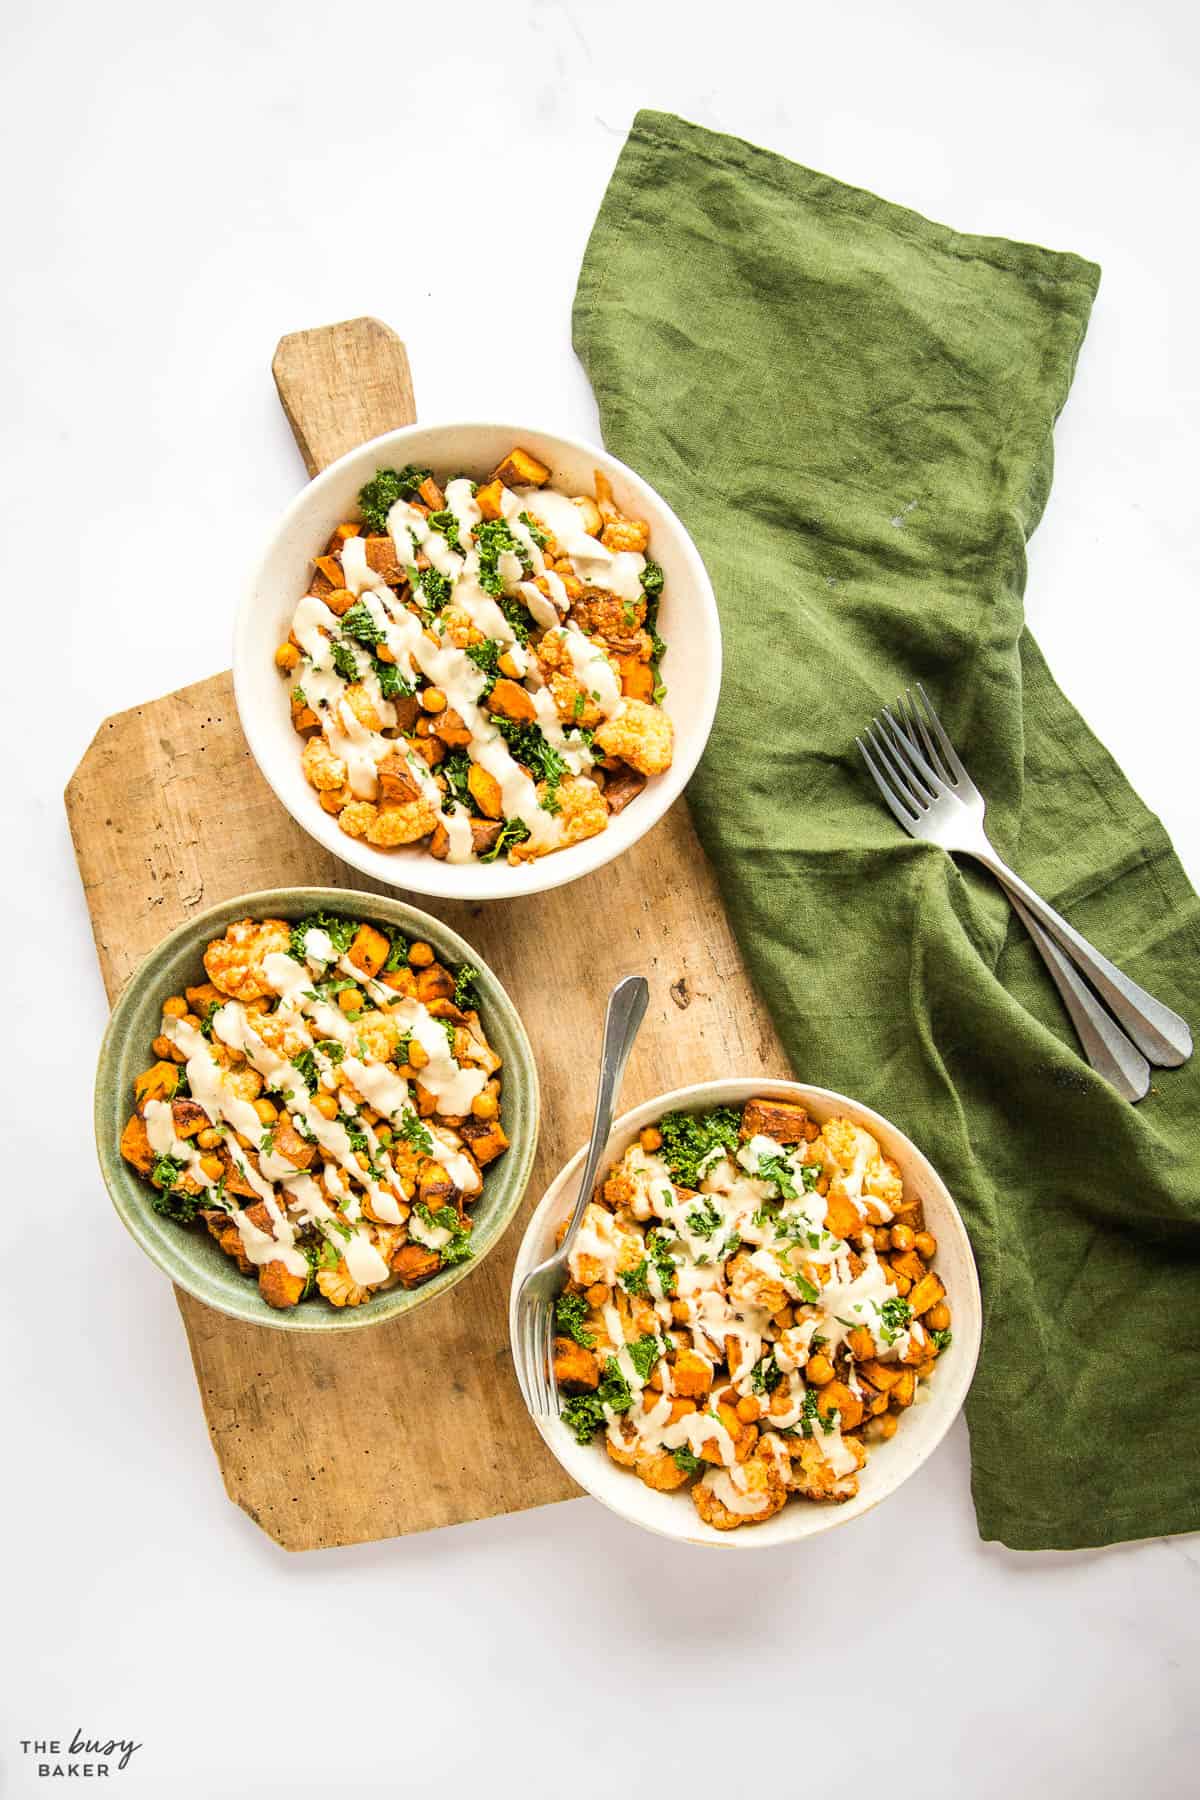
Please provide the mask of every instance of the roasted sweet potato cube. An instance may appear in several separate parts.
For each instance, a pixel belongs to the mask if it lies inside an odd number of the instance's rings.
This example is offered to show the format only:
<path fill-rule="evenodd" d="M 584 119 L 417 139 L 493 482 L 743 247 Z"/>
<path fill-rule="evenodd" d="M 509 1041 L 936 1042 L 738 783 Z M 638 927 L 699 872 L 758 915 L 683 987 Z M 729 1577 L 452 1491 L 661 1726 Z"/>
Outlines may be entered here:
<path fill-rule="evenodd" d="M 223 1143 L 216 1153 L 223 1165 L 226 1192 L 230 1195 L 257 1200 L 258 1192 L 243 1175 L 235 1162 L 227 1144 Z M 242 1155 L 252 1168 L 256 1168 L 256 1159 L 252 1153 L 243 1152 Z"/>
<path fill-rule="evenodd" d="M 339 554 L 348 539 L 361 535 L 362 528 L 359 522 L 346 521 L 339 524 L 332 533 L 326 548 L 327 554 Z"/>
<path fill-rule="evenodd" d="M 847 1194 L 839 1193 L 829 1193 L 826 1199 L 826 1227 L 828 1231 L 841 1238 L 846 1239 L 861 1229 L 864 1221 L 853 1201 Z"/>
<path fill-rule="evenodd" d="M 432 729 L 434 735 L 451 748 L 465 748 L 472 742 L 472 734 L 455 708 L 447 707 L 445 711 L 435 717 Z"/>
<path fill-rule="evenodd" d="M 429 475 L 422 482 L 417 490 L 421 500 L 431 511 L 441 510 L 445 505 L 445 497 L 443 491 L 433 476 Z"/>
<path fill-rule="evenodd" d="M 445 1168 L 432 1158 L 425 1158 L 420 1166 L 418 1177 L 418 1191 L 420 1200 L 433 1212 L 445 1205 L 454 1203 L 456 1192 L 454 1184 Z"/>
<path fill-rule="evenodd" d="M 641 700 L 648 703 L 652 701 L 655 685 L 655 674 L 650 664 L 633 655 L 618 655 L 616 659 L 624 696 Z"/>
<path fill-rule="evenodd" d="M 468 789 L 480 809 L 490 819 L 500 820 L 503 810 L 503 797 L 499 780 L 479 763 L 472 763 L 468 776 Z"/>
<path fill-rule="evenodd" d="M 746 1140 L 758 1134 L 771 1137 L 784 1146 L 807 1141 L 808 1115 L 806 1109 L 797 1103 L 763 1097 L 750 1099 L 744 1106 L 741 1127 L 741 1137 Z"/>
<path fill-rule="evenodd" d="M 521 486 L 542 486 L 549 479 L 550 469 L 527 451 L 515 446 L 496 469 L 492 478 L 510 487 Z"/>
<path fill-rule="evenodd" d="M 365 541 L 365 556 L 368 567 L 387 585 L 397 585 L 406 578 L 405 570 L 400 563 L 393 540 L 390 536 L 368 536 Z"/>
<path fill-rule="evenodd" d="M 908 1224 L 916 1234 L 925 1230 L 925 1218 L 922 1200 L 915 1196 L 911 1196 L 906 1192 L 902 1200 L 896 1203 L 893 1208 L 893 1222 Z"/>
<path fill-rule="evenodd" d="M 915 1252 L 911 1250 L 906 1252 L 892 1252 L 889 1258 L 891 1270 L 905 1277 L 912 1283 L 917 1284 L 924 1278 L 926 1271 L 925 1264 Z"/>
<path fill-rule="evenodd" d="M 121 1155 L 141 1174 L 149 1176 L 157 1159 L 150 1144 L 146 1125 L 142 1115 L 133 1113 L 123 1131 L 120 1142 Z"/>
<path fill-rule="evenodd" d="M 329 585 L 324 592 L 336 590 L 344 586 L 344 578 L 340 562 L 336 556 L 327 555 L 316 558 L 314 565 L 316 571 Z"/>
<path fill-rule="evenodd" d="M 575 1390 L 595 1389 L 599 1382 L 599 1364 L 596 1355 L 570 1338 L 559 1336 L 554 1339 L 553 1356 L 555 1378 L 559 1385 Z"/>
<path fill-rule="evenodd" d="M 437 1110 L 437 1097 L 418 1080 L 413 1083 L 413 1094 L 418 1114 L 422 1119 L 432 1116 Z"/>
<path fill-rule="evenodd" d="M 406 1243 L 397 1249 L 391 1258 L 391 1267 L 406 1288 L 412 1288 L 429 1279 L 441 1267 L 438 1253 L 416 1243 Z"/>
<path fill-rule="evenodd" d="M 307 1142 L 295 1129 L 288 1114 L 282 1111 L 272 1128 L 275 1153 L 284 1158 L 298 1168 L 307 1168 L 313 1160 L 317 1148 L 316 1144 Z"/>
<path fill-rule="evenodd" d="M 523 686 L 506 677 L 497 681 L 486 703 L 491 712 L 519 723 L 535 723 L 537 715 L 532 696 Z"/>
<path fill-rule="evenodd" d="M 676 1394 L 695 1399 L 707 1394 L 711 1389 L 713 1378 L 713 1370 L 709 1361 L 693 1350 L 679 1350 L 671 1371 L 672 1386 Z"/>
<path fill-rule="evenodd" d="M 307 705 L 293 707 L 291 715 L 291 722 L 294 729 L 299 735 L 310 736 L 321 728 L 321 722 L 317 714 Z"/>
<path fill-rule="evenodd" d="M 134 1086 L 140 1110 L 149 1100 L 168 1101 L 174 1093 L 179 1081 L 179 1068 L 174 1062 L 160 1059 L 136 1078 Z"/>
<path fill-rule="evenodd" d="M 491 1163 L 509 1147 L 509 1141 L 499 1119 L 483 1120 L 468 1114 L 458 1129 L 461 1137 L 481 1166 Z"/>
<path fill-rule="evenodd" d="M 841 1380 L 835 1379 L 817 1390 L 817 1409 L 822 1418 L 828 1418 L 835 1409 L 839 1415 L 839 1424 L 843 1430 L 852 1430 L 862 1423 L 864 1411 L 862 1400 Z"/>
<path fill-rule="evenodd" d="M 646 776 L 625 763 L 621 763 L 611 770 L 606 765 L 603 791 L 610 815 L 618 814 L 641 793 L 646 784 Z"/>
<path fill-rule="evenodd" d="M 929 1271 L 917 1282 L 908 1295 L 908 1301 L 914 1314 L 918 1317 L 945 1298 L 946 1289 L 936 1273 Z"/>
<path fill-rule="evenodd" d="M 860 1362 L 864 1363 L 874 1359 L 875 1347 L 871 1332 L 863 1325 L 850 1330 L 847 1339 L 851 1353 Z"/>
<path fill-rule="evenodd" d="M 456 985 L 455 978 L 445 966 L 436 962 L 417 971 L 417 999 L 427 1005 L 433 999 L 453 997 Z"/>
<path fill-rule="evenodd" d="M 179 1098 L 172 1101 L 172 1120 L 175 1137 L 185 1140 L 208 1128 L 212 1122 L 202 1107 L 191 1098 Z"/>
<path fill-rule="evenodd" d="M 502 829 L 502 821 L 498 820 L 472 818 L 470 822 L 473 850 L 477 856 L 492 848 Z M 439 823 L 431 837 L 430 844 L 431 854 L 444 861 L 449 855 L 449 835 L 445 827 Z"/>
<path fill-rule="evenodd" d="M 916 1389 L 917 1379 L 915 1369 L 905 1368 L 900 1373 L 897 1380 L 891 1388 L 889 1397 L 891 1405 L 901 1409 L 912 1405 Z"/>
<path fill-rule="evenodd" d="M 408 762 L 407 757 L 402 749 L 397 748 L 388 752 L 376 766 L 380 800 L 392 804 L 406 804 L 419 798 L 421 793 L 421 787 Z"/>
<path fill-rule="evenodd" d="M 503 483 L 494 478 L 490 483 L 478 487 L 475 496 L 476 503 L 479 507 L 484 520 L 495 520 L 501 518 L 503 513 Z"/>
<path fill-rule="evenodd" d="M 306 1285 L 306 1276 L 292 1273 L 283 1262 L 273 1260 L 259 1267 L 258 1283 L 261 1295 L 272 1308 L 283 1310 L 297 1305 Z"/>
<path fill-rule="evenodd" d="M 888 1392 L 895 1384 L 901 1373 L 899 1366 L 876 1361 L 869 1361 L 861 1364 L 858 1370 L 859 1375 L 880 1392 Z"/>
<path fill-rule="evenodd" d="M 372 977 L 376 976 L 390 954 L 391 944 L 387 936 L 376 928 L 364 922 L 358 929 L 348 952 L 348 957 L 355 967 Z"/>
<path fill-rule="evenodd" d="M 209 981 L 198 985 L 184 988 L 185 997 L 192 1012 L 203 1019 L 209 1007 L 213 1005 L 223 1005 L 227 997 Z"/>

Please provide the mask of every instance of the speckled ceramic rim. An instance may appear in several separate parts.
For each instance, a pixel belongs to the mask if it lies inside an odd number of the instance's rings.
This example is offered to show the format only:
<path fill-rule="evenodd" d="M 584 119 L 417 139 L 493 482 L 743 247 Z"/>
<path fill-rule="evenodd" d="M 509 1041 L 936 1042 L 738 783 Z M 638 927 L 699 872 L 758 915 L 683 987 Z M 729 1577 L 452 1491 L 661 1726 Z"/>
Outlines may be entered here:
<path fill-rule="evenodd" d="M 694 1085 L 647 1100 L 615 1121 L 602 1167 L 608 1167 L 644 1127 L 672 1110 L 698 1110 L 720 1105 L 738 1105 L 755 1095 L 799 1101 L 819 1120 L 844 1112 L 876 1136 L 886 1154 L 897 1156 L 908 1183 L 917 1182 L 939 1242 L 938 1263 L 952 1305 L 954 1342 L 943 1371 L 929 1388 L 930 1404 L 907 1412 L 902 1428 L 890 1442 L 874 1446 L 856 1498 L 841 1505 L 791 1502 L 764 1524 L 723 1533 L 701 1523 L 686 1492 L 656 1493 L 610 1460 L 596 1443 L 580 1447 L 562 1421 L 534 1421 L 549 1449 L 575 1482 L 617 1515 L 656 1534 L 690 1544 L 746 1551 L 795 1545 L 863 1516 L 898 1490 L 933 1454 L 961 1411 L 974 1374 L 982 1336 L 982 1305 L 976 1265 L 964 1224 L 946 1186 L 927 1157 L 895 1125 L 861 1103 L 832 1090 L 771 1078 L 728 1078 Z M 514 1265 L 510 1294 L 510 1341 L 514 1336 L 516 1298 L 525 1274 L 551 1251 L 555 1226 L 570 1212 L 585 1146 L 560 1170 L 528 1222 Z"/>
<path fill-rule="evenodd" d="M 403 1315 L 435 1300 L 477 1270 L 508 1227 L 524 1196 L 535 1152 L 541 1113 L 537 1065 L 517 1010 L 495 975 L 469 944 L 437 919 L 398 900 L 356 890 L 308 887 L 270 890 L 238 896 L 191 919 L 171 933 L 139 966 L 117 1000 L 100 1050 L 95 1091 L 95 1132 L 102 1175 L 117 1213 L 136 1242 L 173 1281 L 203 1303 L 240 1320 L 263 1327 L 295 1331 L 334 1331 L 366 1328 Z M 322 909 L 384 922 L 430 944 L 455 966 L 467 961 L 479 968 L 479 1011 L 490 1042 L 503 1060 L 502 1118 L 511 1147 L 484 1172 L 484 1194 L 472 1211 L 474 1257 L 415 1289 L 393 1288 L 357 1308 L 336 1309 L 316 1298 L 287 1311 L 274 1310 L 201 1227 L 182 1228 L 152 1211 L 149 1187 L 120 1156 L 119 1139 L 133 1105 L 133 1079 L 151 1060 L 150 1042 L 158 1032 L 162 1000 L 203 978 L 202 948 L 236 919 L 252 916 L 297 919 Z"/>

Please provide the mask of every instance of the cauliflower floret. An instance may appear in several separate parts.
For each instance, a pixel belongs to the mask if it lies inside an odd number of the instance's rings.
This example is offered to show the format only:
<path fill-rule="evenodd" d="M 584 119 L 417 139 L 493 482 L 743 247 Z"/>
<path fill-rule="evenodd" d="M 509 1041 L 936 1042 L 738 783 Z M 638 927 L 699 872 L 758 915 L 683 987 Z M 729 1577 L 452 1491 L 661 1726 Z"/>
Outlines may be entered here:
<path fill-rule="evenodd" d="M 688 1472 L 680 1468 L 670 1452 L 659 1449 L 652 1450 L 643 1448 L 636 1453 L 633 1464 L 634 1472 L 643 1483 L 656 1491 L 669 1492 L 684 1486 L 689 1478 Z"/>
<path fill-rule="evenodd" d="M 223 1069 L 220 1079 L 221 1085 L 238 1100 L 253 1101 L 261 1094 L 263 1086 L 263 1078 L 257 1071 L 247 1064 Z"/>
<path fill-rule="evenodd" d="M 316 1279 L 319 1290 L 335 1307 L 357 1306 L 369 1298 L 371 1290 L 367 1287 L 358 1285 L 351 1276 L 342 1258 L 334 1269 L 318 1269 Z"/>
<path fill-rule="evenodd" d="M 691 1490 L 692 1499 L 702 1520 L 717 1530 L 733 1530 L 745 1525 L 762 1523 L 781 1510 L 787 1499 L 787 1492 L 772 1461 L 753 1456 L 742 1463 L 737 1476 L 722 1470 L 708 1472 Z M 736 1496 L 737 1505 L 754 1506 L 756 1510 L 742 1512 L 725 1503 Z"/>
<path fill-rule="evenodd" d="M 372 1059 L 381 1062 L 389 1061 L 400 1040 L 400 1031 L 398 1023 L 390 1014 L 380 1011 L 366 1011 L 355 1021 L 354 1028 L 358 1042 L 352 1045 L 352 1050 L 365 1060 Z"/>
<path fill-rule="evenodd" d="M 843 1170 L 849 1172 L 860 1162 L 864 1168 L 868 1161 L 879 1157 L 879 1146 L 871 1136 L 845 1117 L 835 1117 L 825 1121 L 818 1146 L 814 1146 L 812 1159 L 816 1160 L 815 1152 L 823 1145 L 823 1154 L 820 1159 L 834 1163 Z"/>
<path fill-rule="evenodd" d="M 622 713 L 604 723 L 596 732 L 595 742 L 604 753 L 624 760 L 641 773 L 647 775 L 659 774 L 669 768 L 673 759 L 674 736 L 672 722 L 662 709 L 642 700 L 626 699 Z"/>
<path fill-rule="evenodd" d="M 559 788 L 560 811 L 558 817 L 562 833 L 561 843 L 565 846 L 582 841 L 606 829 L 608 818 L 607 807 L 600 789 L 586 776 L 580 775 L 563 780 Z"/>
<path fill-rule="evenodd" d="M 649 525 L 644 521 L 624 518 L 605 525 L 601 535 L 601 542 L 609 549 L 615 552 L 625 552 L 644 553 L 649 544 Z"/>
<path fill-rule="evenodd" d="M 381 808 L 367 825 L 365 834 L 368 842 L 379 847 L 395 847 L 413 843 L 433 832 L 438 822 L 438 810 L 431 801 L 422 796 L 414 800 Z"/>
<path fill-rule="evenodd" d="M 372 802 L 360 799 L 345 807 L 338 815 L 338 823 L 341 830 L 353 838 L 360 839 L 364 837 L 377 818 L 378 810 Z"/>
<path fill-rule="evenodd" d="M 347 781 L 347 765 L 341 757 L 336 756 L 323 736 L 318 733 L 306 739 L 301 756 L 302 769 L 308 783 L 319 791 L 342 789 Z"/>
<path fill-rule="evenodd" d="M 787 1305 L 789 1297 L 782 1279 L 759 1266 L 749 1252 L 741 1251 L 728 1264 L 727 1273 L 730 1295 L 738 1307 L 758 1306 L 773 1316 Z"/>
<path fill-rule="evenodd" d="M 609 1172 L 603 1190 L 605 1200 L 614 1210 L 627 1209 L 638 1221 L 666 1215 L 663 1193 L 673 1201 L 676 1193 L 665 1165 L 659 1159 L 650 1157 L 636 1141 L 626 1151 L 620 1160 Z"/>
<path fill-rule="evenodd" d="M 865 1193 L 882 1202 L 891 1211 L 902 1202 L 903 1186 L 898 1165 L 890 1158 L 881 1156 L 868 1163 L 863 1184 Z"/>
<path fill-rule="evenodd" d="M 382 722 L 372 697 L 365 687 L 355 682 L 347 687 L 342 698 L 349 707 L 359 724 L 369 731 L 379 731 Z"/>
<path fill-rule="evenodd" d="M 603 590 L 588 589 L 573 601 L 570 612 L 571 621 L 587 634 L 595 634 L 607 639 L 625 638 L 645 625 L 646 603 L 642 596 L 632 603 Z"/>
<path fill-rule="evenodd" d="M 310 1038 L 302 1023 L 289 1013 L 257 1014 L 253 1020 L 253 1027 L 265 1045 L 283 1059 L 289 1061 L 310 1047 Z"/>
<path fill-rule="evenodd" d="M 249 918 L 235 922 L 228 927 L 224 938 L 210 942 L 204 954 L 204 965 L 210 981 L 223 993 L 239 1000 L 246 1001 L 270 995 L 273 990 L 263 974 L 263 963 L 266 956 L 275 953 L 287 953 L 290 942 L 290 927 L 285 921 L 270 919 L 258 921 Z"/>
<path fill-rule="evenodd" d="M 635 1266 L 643 1259 L 644 1249 L 640 1233 L 622 1228 L 611 1213 L 591 1201 L 585 1210 L 581 1227 L 568 1258 L 571 1277 L 584 1288 L 600 1282 L 612 1285 L 615 1275 Z"/>
<path fill-rule="evenodd" d="M 865 1448 L 856 1438 L 845 1438 L 841 1440 L 846 1450 L 852 1454 L 856 1463 L 856 1471 L 843 1476 L 836 1475 L 830 1463 L 826 1460 L 819 1442 L 815 1439 L 791 1439 L 795 1452 L 792 1467 L 791 1487 L 794 1491 L 811 1500 L 841 1502 L 854 1497 L 858 1490 L 857 1471 L 863 1467 L 867 1459 Z"/>
<path fill-rule="evenodd" d="M 578 681 L 568 674 L 555 671 L 550 675 L 548 685 L 560 718 L 572 725 L 587 728 L 594 728 L 603 717 L 600 707 Z"/>

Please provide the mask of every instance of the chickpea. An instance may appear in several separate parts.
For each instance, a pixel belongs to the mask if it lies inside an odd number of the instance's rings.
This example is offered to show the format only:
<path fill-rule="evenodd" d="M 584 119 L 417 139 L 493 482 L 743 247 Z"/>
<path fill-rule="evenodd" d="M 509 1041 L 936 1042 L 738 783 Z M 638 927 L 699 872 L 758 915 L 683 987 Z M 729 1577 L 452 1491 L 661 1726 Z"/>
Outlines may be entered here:
<path fill-rule="evenodd" d="M 370 1169 L 370 1161 L 366 1152 L 362 1151 L 358 1151 L 354 1153 L 354 1158 L 358 1166 L 365 1171 Z"/>
<path fill-rule="evenodd" d="M 420 693 L 420 704 L 425 711 L 431 714 L 438 714 L 447 708 L 447 697 L 443 691 L 435 687 L 427 687 Z"/>
<path fill-rule="evenodd" d="M 408 1064 L 414 1069 L 420 1069 L 428 1065 L 429 1059 L 429 1054 L 423 1045 L 414 1038 L 410 1044 L 408 1052 Z"/>
<path fill-rule="evenodd" d="M 263 1098 L 253 1101 L 254 1109 L 260 1121 L 265 1125 L 269 1125 L 278 1118 L 278 1110 L 270 1100 Z"/>
<path fill-rule="evenodd" d="M 316 1111 L 324 1118 L 331 1121 L 335 1119 L 339 1110 L 337 1102 L 331 1094 L 321 1092 L 315 1095 L 312 1102 Z"/>
<path fill-rule="evenodd" d="M 873 1246 L 877 1252 L 884 1251 L 895 1247 L 893 1241 L 891 1232 L 885 1227 L 876 1226 L 873 1232 Z"/>
<path fill-rule="evenodd" d="M 394 1139 L 394 1135 L 392 1129 L 386 1125 L 379 1125 L 376 1129 L 376 1135 L 381 1145 L 387 1147 L 393 1143 Z"/>
<path fill-rule="evenodd" d="M 931 1261 L 937 1254 L 937 1240 L 931 1233 L 923 1232 L 916 1235 L 914 1242 L 914 1247 L 918 1255 L 927 1262 Z"/>
<path fill-rule="evenodd" d="M 433 948 L 426 942 L 419 940 L 411 943 L 408 954 L 408 961 L 412 967 L 428 967 L 435 961 L 435 954 Z"/>
<path fill-rule="evenodd" d="M 519 679 L 521 671 L 515 659 L 508 651 L 498 657 L 498 666 L 501 672 L 511 679 Z"/>
<path fill-rule="evenodd" d="M 752 1395 L 741 1397 L 738 1401 L 735 1409 L 738 1418 L 742 1423 L 753 1424 L 760 1418 L 762 1409 L 759 1400 Z"/>
<path fill-rule="evenodd" d="M 300 654 L 294 645 L 286 641 L 277 648 L 274 659 L 277 669 L 282 673 L 290 673 L 296 669 L 300 661 Z"/>
<path fill-rule="evenodd" d="M 213 1150 L 219 1147 L 222 1140 L 222 1133 L 214 1127 L 209 1127 L 199 1132 L 196 1140 L 199 1147 L 203 1150 Z"/>
<path fill-rule="evenodd" d="M 363 1005 L 363 996 L 358 987 L 342 990 L 338 995 L 338 1004 L 341 1011 L 348 1012 L 361 1010 Z"/>
<path fill-rule="evenodd" d="M 805 1380 L 809 1385 L 823 1386 L 833 1380 L 834 1370 L 831 1361 L 823 1354 L 818 1354 L 809 1358 L 805 1371 Z"/>
<path fill-rule="evenodd" d="M 597 1282 L 587 1289 L 585 1295 L 589 1305 L 594 1308 L 599 1308 L 605 1305 L 609 1299 L 609 1290 L 603 1282 Z"/>
<path fill-rule="evenodd" d="M 656 1127 L 645 1127 L 639 1134 L 639 1141 L 641 1149 L 647 1154 L 652 1154 L 660 1149 L 663 1141 L 662 1134 Z"/>
<path fill-rule="evenodd" d="M 915 1235 L 910 1227 L 902 1223 L 891 1228 L 891 1246 L 894 1250 L 905 1253 L 913 1249 L 915 1241 Z"/>
<path fill-rule="evenodd" d="M 887 1440 L 893 1437 L 898 1429 L 899 1421 L 896 1414 L 890 1412 L 882 1415 L 875 1421 L 874 1432 L 879 1438 Z"/>
<path fill-rule="evenodd" d="M 498 1102 L 495 1096 L 484 1091 L 475 1096 L 471 1105 L 471 1111 L 474 1116 L 486 1120 L 495 1118 L 499 1110 Z"/>
<path fill-rule="evenodd" d="M 200 1158 L 200 1169 L 213 1180 L 218 1180 L 223 1172 L 223 1165 L 220 1159 L 215 1155 L 207 1154 Z"/>
<path fill-rule="evenodd" d="M 939 1302 L 926 1313 L 924 1322 L 931 1330 L 942 1331 L 949 1329 L 951 1322 L 951 1310 L 944 1302 Z"/>
<path fill-rule="evenodd" d="M 162 1012 L 164 1017 L 182 1019 L 187 1015 L 189 1010 L 186 1000 L 178 996 L 172 996 L 163 1002 Z"/>
<path fill-rule="evenodd" d="M 794 1322 L 794 1308 L 789 1304 L 783 1307 L 776 1314 L 772 1315 L 772 1322 L 778 1330 L 782 1331 L 790 1328 Z"/>

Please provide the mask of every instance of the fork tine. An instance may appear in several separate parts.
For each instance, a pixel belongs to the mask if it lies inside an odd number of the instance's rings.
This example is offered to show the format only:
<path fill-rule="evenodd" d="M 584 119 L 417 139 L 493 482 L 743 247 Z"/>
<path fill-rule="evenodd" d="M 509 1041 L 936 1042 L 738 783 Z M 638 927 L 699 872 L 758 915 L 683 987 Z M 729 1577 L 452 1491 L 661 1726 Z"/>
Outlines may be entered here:
<path fill-rule="evenodd" d="M 543 1411 L 543 1388 L 540 1369 L 541 1300 L 532 1296 L 526 1322 L 525 1342 L 531 1410 L 537 1415 Z"/>
<path fill-rule="evenodd" d="M 947 784 L 952 784 L 953 778 L 942 758 L 926 725 L 923 715 L 914 700 L 911 690 L 907 690 L 897 703 L 897 709 L 909 737 L 914 740 L 918 737 L 930 764 Z"/>
<path fill-rule="evenodd" d="M 930 798 L 890 742 L 887 733 L 877 718 L 868 729 L 868 738 L 874 750 L 892 776 L 893 784 L 898 786 L 902 795 L 915 809 L 919 818 L 928 810 Z"/>
<path fill-rule="evenodd" d="M 550 1317 L 549 1308 L 543 1300 L 538 1306 L 535 1316 L 535 1349 L 538 1390 L 538 1410 L 542 1416 L 548 1416 L 551 1410 L 550 1401 L 548 1364 L 549 1336 L 548 1322 Z"/>
<path fill-rule="evenodd" d="M 930 801 L 945 794 L 949 791 L 946 783 L 942 781 L 913 741 L 896 723 L 886 706 L 882 711 L 891 730 L 896 749 L 911 767 L 914 775 L 929 793 Z"/>
<path fill-rule="evenodd" d="M 919 816 L 916 812 L 907 810 L 894 793 L 877 766 L 862 739 L 856 737 L 855 741 L 871 776 L 890 811 L 905 830 L 911 834 Z"/>
<path fill-rule="evenodd" d="M 961 781 L 969 781 L 970 779 L 964 766 L 942 725 L 939 717 L 922 684 L 917 683 L 916 689 L 948 765 L 955 779 Z"/>

